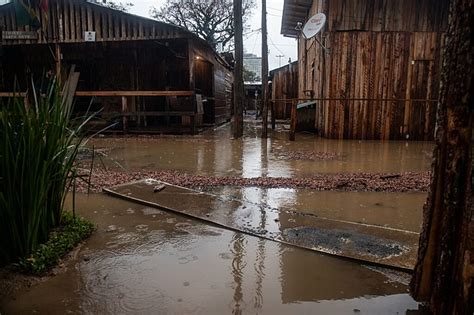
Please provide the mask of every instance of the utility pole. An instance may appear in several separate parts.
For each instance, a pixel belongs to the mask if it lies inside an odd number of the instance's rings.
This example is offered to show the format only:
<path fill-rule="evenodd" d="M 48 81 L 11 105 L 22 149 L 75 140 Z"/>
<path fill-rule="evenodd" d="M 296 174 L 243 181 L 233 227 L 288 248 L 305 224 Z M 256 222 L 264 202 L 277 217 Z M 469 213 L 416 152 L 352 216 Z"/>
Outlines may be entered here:
<path fill-rule="evenodd" d="M 268 92 L 269 88 L 268 83 L 268 53 L 267 30 L 267 23 L 266 0 L 262 0 L 262 108 L 263 112 L 262 118 L 263 122 L 262 131 L 262 138 L 265 139 L 268 137 Z"/>
<path fill-rule="evenodd" d="M 235 35 L 234 39 L 235 43 L 235 56 L 234 79 L 234 106 L 233 129 L 233 134 L 234 140 L 243 137 L 243 106 L 244 98 L 243 69 L 243 32 L 242 9 L 242 0 L 233 0 L 234 16 L 234 21 Z"/>
<path fill-rule="evenodd" d="M 286 57 L 283 55 L 276 55 L 276 56 L 279 60 L 279 67 L 281 67 L 281 58 Z"/>

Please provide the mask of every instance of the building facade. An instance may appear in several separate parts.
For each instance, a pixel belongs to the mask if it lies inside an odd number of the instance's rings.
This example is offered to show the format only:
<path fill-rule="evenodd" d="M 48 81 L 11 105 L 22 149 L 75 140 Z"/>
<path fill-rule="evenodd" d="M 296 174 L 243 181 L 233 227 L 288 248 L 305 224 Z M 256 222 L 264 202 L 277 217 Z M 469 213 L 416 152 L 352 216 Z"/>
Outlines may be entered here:
<path fill-rule="evenodd" d="M 260 79 L 256 81 L 260 81 L 262 77 L 261 75 L 262 65 L 262 58 L 257 56 L 254 54 L 245 53 L 243 58 L 243 62 L 244 68 L 248 71 L 254 72 L 259 79 L 260 77 Z"/>
<path fill-rule="evenodd" d="M 315 128 L 320 135 L 331 138 L 362 139 L 388 139 L 432 140 L 434 135 L 436 104 L 438 98 L 443 37 L 447 26 L 449 0 L 382 0 L 378 1 L 362 0 L 285 0 L 281 34 L 298 39 L 299 70 L 298 97 L 316 100 Z M 324 13 L 327 17 L 327 22 L 320 33 L 313 38 L 305 39 L 301 33 L 301 28 L 315 13 Z"/>
<path fill-rule="evenodd" d="M 37 81 L 45 72 L 53 72 L 63 83 L 73 68 L 79 75 L 76 91 L 76 109 L 78 113 L 87 109 L 92 100 L 94 109 L 102 109 L 101 114 L 104 121 L 120 121 L 126 127 L 140 131 L 181 131 L 204 124 L 217 124 L 230 120 L 232 104 L 232 89 L 233 77 L 232 70 L 226 62 L 208 43 L 182 28 L 115 10 L 83 0 L 50 0 L 44 7 L 32 7 L 32 17 L 20 16 L 13 2 L 0 7 L 1 48 L 0 63 L 0 96 L 5 97 L 14 90 L 27 91 L 30 87 L 32 75 Z"/>

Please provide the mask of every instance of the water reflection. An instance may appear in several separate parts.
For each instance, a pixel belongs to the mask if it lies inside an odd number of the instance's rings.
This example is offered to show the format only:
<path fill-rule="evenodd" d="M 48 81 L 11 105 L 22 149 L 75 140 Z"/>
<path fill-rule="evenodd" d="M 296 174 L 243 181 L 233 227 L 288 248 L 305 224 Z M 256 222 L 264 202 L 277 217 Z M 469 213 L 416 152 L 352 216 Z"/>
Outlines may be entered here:
<path fill-rule="evenodd" d="M 245 258 L 245 244 L 244 246 L 245 239 L 244 235 L 236 232 L 232 238 L 231 245 L 231 251 L 233 255 L 232 264 L 232 274 L 234 282 L 234 289 L 232 309 L 232 313 L 237 315 L 242 314 L 242 309 L 244 308 L 243 301 L 243 291 L 242 287 L 243 283 L 244 271 L 246 264 L 244 260 Z"/>
<path fill-rule="evenodd" d="M 406 282 L 350 262 L 197 223 L 180 217 L 101 195 L 84 196 L 79 195 L 77 208 L 80 213 L 98 224 L 98 230 L 69 266 L 67 272 L 18 295 L 14 301 L 0 307 L 6 313 L 37 313 L 60 314 L 68 313 L 113 314 L 129 313 L 222 314 L 260 313 L 271 314 L 349 314 L 357 310 L 363 313 L 415 314 L 418 306 L 407 294 Z M 321 139 L 299 134 L 298 142 L 287 142 L 285 133 L 275 132 L 268 141 L 259 140 L 255 128 L 248 130 L 246 139 L 230 141 L 230 128 L 221 128 L 201 136 L 194 137 L 147 139 L 98 139 L 91 142 L 95 147 L 111 149 L 103 163 L 112 168 L 159 170 L 178 170 L 206 175 L 255 177 L 260 176 L 310 176 L 317 173 L 356 172 L 396 172 L 429 170 L 432 143 L 410 142 L 346 141 Z M 262 230 L 284 219 L 285 210 L 304 212 L 328 218 L 418 231 L 424 194 L 402 194 L 315 192 L 301 190 L 221 187 L 213 189 L 216 194 L 260 204 L 267 204 L 282 211 L 270 212 L 252 211 L 242 208 L 232 209 L 231 221 L 241 220 L 246 216 Z M 329 161 L 291 161 L 278 158 L 278 152 L 296 151 L 337 152 L 342 158 Z M 230 209 L 223 209 L 223 203 L 215 200 L 204 210 L 226 216 Z M 115 230 L 107 229 L 113 225 Z"/>
<path fill-rule="evenodd" d="M 242 176 L 246 177 L 267 176 L 275 177 L 308 176 L 317 173 L 359 172 L 390 172 L 425 171 L 429 170 L 433 144 L 428 142 L 331 140 L 318 138 L 310 135 L 301 135 L 296 142 L 286 141 L 286 133 L 273 132 L 272 138 L 264 141 L 257 137 L 248 136 L 238 140 L 230 140 L 230 128 L 223 128 L 195 137 L 144 139 L 126 138 L 96 139 L 91 142 L 96 148 L 109 149 L 105 163 L 112 168 L 118 168 L 116 161 L 129 170 L 176 170 L 216 176 Z M 279 156 L 279 152 L 292 152 L 295 151 L 308 151 L 337 153 L 342 157 L 334 160 L 282 160 Z"/>
<path fill-rule="evenodd" d="M 267 205 L 281 212 L 295 212 L 305 213 L 328 219 L 373 225 L 415 232 L 419 232 L 422 221 L 422 210 L 426 197 L 426 193 L 399 193 L 316 191 L 308 190 L 281 188 L 238 187 L 217 187 L 205 190 L 213 194 L 246 201 L 259 205 Z M 257 221 L 259 213 L 252 215 L 253 220 Z"/>
<path fill-rule="evenodd" d="M 145 207 L 100 195 L 85 197 L 79 194 L 77 207 L 80 214 L 98 223 L 98 230 L 69 266 L 68 271 L 17 296 L 15 300 L 2 307 L 5 313 L 37 313 L 60 314 L 68 313 L 113 314 L 135 313 L 140 314 L 224 314 L 228 313 L 295 314 L 351 314 L 355 308 L 367 313 L 385 313 L 384 308 L 394 314 L 416 309 L 418 305 L 408 296 L 406 286 L 382 273 L 371 270 L 356 264 L 279 244 L 205 225 L 163 212 L 151 211 Z M 110 224 L 120 228 L 112 232 L 106 232 Z M 261 218 L 260 224 L 264 225 L 268 218 Z"/>

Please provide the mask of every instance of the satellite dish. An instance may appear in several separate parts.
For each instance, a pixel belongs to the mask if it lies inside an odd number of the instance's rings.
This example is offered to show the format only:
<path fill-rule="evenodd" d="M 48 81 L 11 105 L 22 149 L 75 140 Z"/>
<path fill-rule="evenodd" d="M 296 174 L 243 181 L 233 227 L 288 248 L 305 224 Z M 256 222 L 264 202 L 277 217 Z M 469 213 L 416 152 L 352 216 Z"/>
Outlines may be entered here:
<path fill-rule="evenodd" d="M 318 13 L 310 18 L 305 25 L 303 29 L 303 34 L 306 39 L 309 39 L 313 37 L 319 33 L 324 25 L 325 25 L 326 19 L 326 15 L 323 13 Z"/>

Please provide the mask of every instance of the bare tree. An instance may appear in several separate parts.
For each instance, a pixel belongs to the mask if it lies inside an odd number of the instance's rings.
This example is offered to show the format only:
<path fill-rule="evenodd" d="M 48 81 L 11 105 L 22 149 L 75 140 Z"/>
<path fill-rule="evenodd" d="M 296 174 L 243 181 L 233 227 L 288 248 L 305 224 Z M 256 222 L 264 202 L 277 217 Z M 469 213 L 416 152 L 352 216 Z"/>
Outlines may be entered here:
<path fill-rule="evenodd" d="M 130 10 L 130 8 L 134 6 L 135 5 L 131 2 L 123 2 L 111 1 L 107 1 L 103 3 L 104 5 L 105 6 L 110 8 L 113 9 L 126 12 Z"/>
<path fill-rule="evenodd" d="M 261 79 L 258 75 L 258 74 L 253 71 L 246 69 L 244 65 L 243 72 L 243 78 L 244 82 L 257 82 L 261 80 Z"/>
<path fill-rule="evenodd" d="M 182 27 L 196 34 L 200 37 L 208 42 L 215 48 L 218 43 L 222 43 L 225 49 L 230 50 L 231 48 L 235 32 L 234 23 L 233 0 L 211 0 L 207 1 L 197 0 L 167 0 L 165 4 L 159 8 L 152 8 L 151 15 L 155 18 L 161 21 Z M 254 6 L 254 0 L 243 0 L 242 9 L 242 14 L 244 29 L 250 15 L 250 11 Z"/>
<path fill-rule="evenodd" d="M 474 0 L 451 0 L 449 26 L 446 35 L 440 93 L 437 114 L 436 144 L 432 169 L 431 187 L 427 203 L 424 209 L 424 221 L 421 235 L 417 263 L 411 285 L 411 291 L 416 300 L 428 303 L 433 314 L 474 314 L 474 236 L 472 176 L 472 154 L 474 99 L 474 43 L 473 39 L 474 9 Z"/>

